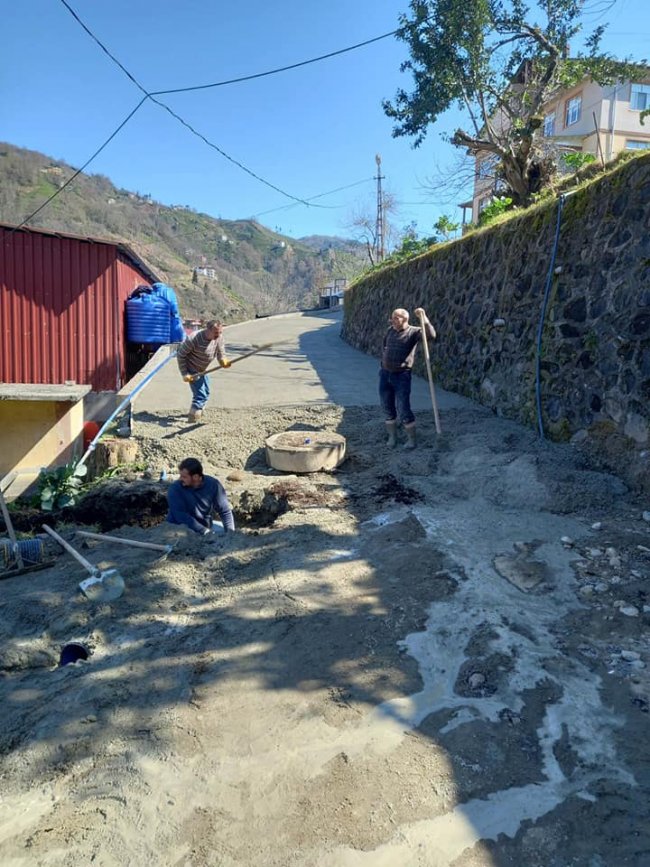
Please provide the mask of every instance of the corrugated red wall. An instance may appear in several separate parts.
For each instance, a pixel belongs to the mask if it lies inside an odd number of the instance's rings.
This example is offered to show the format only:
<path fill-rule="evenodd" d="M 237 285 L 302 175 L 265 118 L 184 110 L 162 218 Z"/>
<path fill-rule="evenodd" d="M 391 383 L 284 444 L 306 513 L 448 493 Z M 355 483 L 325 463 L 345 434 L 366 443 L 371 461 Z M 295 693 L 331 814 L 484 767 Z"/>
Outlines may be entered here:
<path fill-rule="evenodd" d="M 61 384 L 68 380 L 90 385 L 94 391 L 118 390 L 124 383 L 125 361 L 124 302 L 136 285 L 150 281 L 127 258 L 116 245 L 29 231 L 14 231 L 0 226 L 0 381 L 7 383 Z"/>

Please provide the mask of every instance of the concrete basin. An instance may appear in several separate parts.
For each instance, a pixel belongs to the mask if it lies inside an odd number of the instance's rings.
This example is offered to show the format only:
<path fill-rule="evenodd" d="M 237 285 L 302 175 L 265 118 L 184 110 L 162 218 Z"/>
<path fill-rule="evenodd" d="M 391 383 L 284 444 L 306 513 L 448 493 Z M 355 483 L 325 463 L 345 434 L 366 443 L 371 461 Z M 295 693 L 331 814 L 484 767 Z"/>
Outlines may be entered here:
<path fill-rule="evenodd" d="M 271 468 L 292 473 L 310 473 L 333 469 L 339 466 L 345 458 L 346 448 L 346 438 L 339 434 L 325 431 L 293 430 L 272 435 L 265 442 L 267 463 Z"/>

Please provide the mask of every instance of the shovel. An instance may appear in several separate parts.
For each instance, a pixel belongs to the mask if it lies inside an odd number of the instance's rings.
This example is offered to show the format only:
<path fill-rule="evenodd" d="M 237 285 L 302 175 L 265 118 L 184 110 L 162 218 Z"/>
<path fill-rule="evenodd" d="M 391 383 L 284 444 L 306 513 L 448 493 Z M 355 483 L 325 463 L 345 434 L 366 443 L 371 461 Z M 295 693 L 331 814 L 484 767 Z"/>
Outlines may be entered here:
<path fill-rule="evenodd" d="M 424 351 L 427 371 L 430 394 L 434 418 L 436 433 L 441 435 L 441 428 L 437 402 L 434 385 L 428 345 L 428 341 L 423 318 L 420 314 L 420 324 L 422 331 L 422 343 Z"/>
<path fill-rule="evenodd" d="M 243 360 L 270 348 L 275 344 L 272 343 L 268 343 L 257 347 L 251 351 L 236 357 L 231 360 L 231 365 Z M 221 364 L 208 368 L 202 373 L 197 373 L 193 375 L 185 381 L 191 382 L 194 381 L 202 376 L 208 375 L 221 369 Z"/>
<path fill-rule="evenodd" d="M 99 541 L 107 541 L 137 548 L 146 549 L 160 552 L 162 556 L 157 559 L 162 561 L 173 549 L 173 545 L 166 545 L 140 541 L 86 531 L 77 530 L 77 534 L 87 539 L 91 539 Z"/>
<path fill-rule="evenodd" d="M 121 596 L 125 588 L 124 579 L 116 569 L 101 570 L 88 561 L 50 527 L 44 524 L 43 529 L 77 560 L 90 574 L 90 578 L 80 582 L 79 587 L 86 596 L 94 601 L 111 601 Z"/>

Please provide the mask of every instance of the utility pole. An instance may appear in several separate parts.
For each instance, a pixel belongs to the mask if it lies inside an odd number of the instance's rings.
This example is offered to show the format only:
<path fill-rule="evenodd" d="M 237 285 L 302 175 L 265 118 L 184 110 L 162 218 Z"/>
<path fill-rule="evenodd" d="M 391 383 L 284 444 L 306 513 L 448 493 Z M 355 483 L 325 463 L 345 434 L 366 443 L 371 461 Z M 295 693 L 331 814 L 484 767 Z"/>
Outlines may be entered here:
<path fill-rule="evenodd" d="M 377 182 L 377 208 L 375 238 L 375 262 L 379 262 L 383 261 L 385 252 L 384 245 L 384 203 L 381 183 L 384 178 L 381 173 L 381 158 L 378 153 L 375 158 L 377 166 L 377 174 L 375 178 Z"/>

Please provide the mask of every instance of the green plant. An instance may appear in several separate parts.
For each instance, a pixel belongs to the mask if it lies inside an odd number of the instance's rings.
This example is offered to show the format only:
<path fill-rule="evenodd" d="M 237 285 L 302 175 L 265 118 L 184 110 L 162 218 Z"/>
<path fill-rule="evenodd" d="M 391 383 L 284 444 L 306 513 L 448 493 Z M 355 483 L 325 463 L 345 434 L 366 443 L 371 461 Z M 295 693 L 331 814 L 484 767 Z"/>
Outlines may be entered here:
<path fill-rule="evenodd" d="M 583 152 L 573 152 L 569 153 L 564 153 L 562 159 L 566 167 L 573 172 L 576 172 L 585 166 L 596 161 L 595 155 Z"/>
<path fill-rule="evenodd" d="M 496 197 L 484 207 L 479 216 L 479 226 L 485 226 L 495 220 L 496 218 L 512 208 L 513 201 L 511 197 L 505 196 Z"/>
<path fill-rule="evenodd" d="M 442 215 L 434 225 L 434 229 L 438 235 L 442 238 L 443 241 L 446 241 L 453 237 L 460 227 L 459 223 L 453 221 L 448 215 Z"/>
<path fill-rule="evenodd" d="M 77 501 L 80 490 L 84 483 L 83 480 L 87 473 L 87 467 L 83 465 L 78 466 L 72 463 L 50 470 L 42 469 L 38 479 L 38 486 L 41 508 L 45 511 L 51 511 L 55 508 L 63 508 L 71 506 Z"/>

